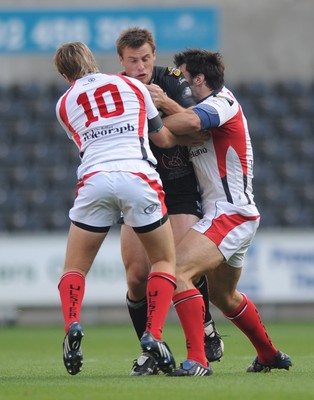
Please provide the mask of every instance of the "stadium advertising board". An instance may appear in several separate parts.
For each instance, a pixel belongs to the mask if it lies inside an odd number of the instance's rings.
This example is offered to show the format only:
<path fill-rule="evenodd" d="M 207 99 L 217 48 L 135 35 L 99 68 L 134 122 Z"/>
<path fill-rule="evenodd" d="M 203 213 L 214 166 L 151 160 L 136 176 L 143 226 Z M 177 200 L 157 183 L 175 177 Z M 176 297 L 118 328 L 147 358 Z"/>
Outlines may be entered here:
<path fill-rule="evenodd" d="M 0 306 L 36 305 L 41 306 L 58 305 L 60 301 L 57 287 L 63 268 L 67 239 L 66 235 L 43 234 L 22 236 L 14 235 L 10 237 L 0 237 L 1 253 L 6 253 L 0 262 Z M 110 231 L 95 260 L 91 271 L 86 280 L 86 304 L 121 304 L 125 302 L 126 285 L 125 274 L 120 253 L 120 246 L 119 235 Z"/>
<path fill-rule="evenodd" d="M 163 9 L 153 8 L 113 9 L 39 10 L 12 11 L 6 10 L 0 10 L 0 53 L 22 54 L 27 53 L 53 53 L 60 44 L 69 41 L 83 41 L 95 52 L 106 53 L 115 53 L 115 40 L 122 30 L 129 27 L 136 26 L 149 29 L 155 36 L 158 51 L 163 53 L 178 51 L 190 47 L 200 47 L 214 50 L 219 48 L 219 12 L 215 7 L 195 8 L 171 8 Z"/>
<path fill-rule="evenodd" d="M 314 302 L 314 250 L 313 245 L 314 233 L 310 231 L 306 232 L 279 230 L 275 231 L 258 232 L 256 237 L 246 256 L 244 268 L 240 281 L 239 289 L 246 293 L 255 301 L 263 303 L 281 303 L 310 302 Z"/>
<path fill-rule="evenodd" d="M 247 255 L 239 287 L 244 292 L 254 301 L 265 304 L 270 303 L 314 302 L 314 263 L 313 232 L 306 233 L 281 231 L 277 232 L 258 233 Z M 0 262 L 0 306 L 16 307 L 21 306 L 54 306 L 59 305 L 59 295 L 57 287 L 62 272 L 66 243 L 66 235 L 48 235 L 6 236 L 0 236 L 1 255 Z M 87 278 L 86 292 L 84 304 L 97 305 L 120 305 L 125 304 L 126 285 L 125 275 L 120 252 L 120 239 L 118 231 L 111 231 L 103 245 Z"/>

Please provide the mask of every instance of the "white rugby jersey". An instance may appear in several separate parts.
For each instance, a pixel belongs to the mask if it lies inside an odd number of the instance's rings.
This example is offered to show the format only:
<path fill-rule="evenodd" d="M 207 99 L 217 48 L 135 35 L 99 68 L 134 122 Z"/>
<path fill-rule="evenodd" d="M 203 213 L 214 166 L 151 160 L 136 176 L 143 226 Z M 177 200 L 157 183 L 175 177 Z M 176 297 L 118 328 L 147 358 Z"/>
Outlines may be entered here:
<path fill-rule="evenodd" d="M 221 91 L 216 91 L 193 108 L 193 111 L 197 113 L 201 120 L 203 129 L 210 129 L 211 133 L 210 139 L 206 141 L 204 145 L 190 148 L 190 158 L 193 163 L 200 187 L 202 198 L 202 205 L 205 213 L 215 208 L 215 203 L 218 201 L 228 202 L 240 207 L 252 205 L 252 214 L 257 212 L 253 198 L 252 188 L 253 168 L 253 155 L 247 122 L 240 105 L 232 93 L 224 86 Z"/>
<path fill-rule="evenodd" d="M 157 162 L 150 149 L 148 138 L 148 120 L 158 117 L 158 112 L 147 89 L 140 81 L 125 76 L 97 73 L 88 75 L 75 81 L 69 89 L 58 101 L 56 107 L 57 118 L 69 137 L 76 143 L 83 161 L 78 169 L 78 178 L 82 177 L 85 173 L 94 171 L 100 164 L 104 164 L 109 161 L 139 159 L 145 159 L 155 165 Z"/>

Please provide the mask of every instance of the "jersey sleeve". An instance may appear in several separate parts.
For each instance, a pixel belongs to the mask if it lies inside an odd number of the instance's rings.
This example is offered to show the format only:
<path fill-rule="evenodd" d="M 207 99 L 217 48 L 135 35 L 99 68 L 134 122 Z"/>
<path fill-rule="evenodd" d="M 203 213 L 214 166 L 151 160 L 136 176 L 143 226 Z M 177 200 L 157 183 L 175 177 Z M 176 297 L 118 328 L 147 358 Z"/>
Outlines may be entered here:
<path fill-rule="evenodd" d="M 199 117 L 201 121 L 201 125 L 202 129 L 209 129 L 214 127 L 218 127 L 224 124 L 234 116 L 238 110 L 238 103 L 231 99 L 226 96 L 218 95 L 216 96 L 211 96 L 193 108 L 193 110 Z"/>
<path fill-rule="evenodd" d="M 69 139 L 72 139 L 72 135 L 71 133 L 64 122 L 61 116 L 61 107 L 63 96 L 58 100 L 58 101 L 56 105 L 56 116 L 59 123 L 66 133 Z"/>
<path fill-rule="evenodd" d="M 201 123 L 201 128 L 203 129 L 207 129 L 215 127 L 218 127 L 220 124 L 220 118 L 217 110 L 213 107 L 207 104 L 201 104 L 193 108 L 193 111 L 197 114 L 200 119 Z"/>

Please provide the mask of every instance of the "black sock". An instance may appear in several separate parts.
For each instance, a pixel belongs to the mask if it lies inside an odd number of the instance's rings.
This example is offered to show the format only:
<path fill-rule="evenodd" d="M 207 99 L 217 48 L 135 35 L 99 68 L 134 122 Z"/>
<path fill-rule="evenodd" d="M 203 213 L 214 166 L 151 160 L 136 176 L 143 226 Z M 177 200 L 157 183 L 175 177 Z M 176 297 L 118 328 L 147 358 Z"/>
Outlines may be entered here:
<path fill-rule="evenodd" d="M 212 317 L 209 310 L 209 298 L 207 281 L 206 276 L 202 276 L 197 284 L 195 285 L 198 290 L 199 290 L 203 297 L 205 308 L 205 315 L 204 322 L 205 324 L 213 319 L 212 318 Z"/>
<path fill-rule="evenodd" d="M 147 313 L 147 300 L 145 296 L 142 300 L 137 301 L 133 301 L 129 299 L 127 294 L 126 299 L 126 301 L 129 313 L 135 330 L 139 339 L 141 339 L 142 336 L 146 329 Z"/>

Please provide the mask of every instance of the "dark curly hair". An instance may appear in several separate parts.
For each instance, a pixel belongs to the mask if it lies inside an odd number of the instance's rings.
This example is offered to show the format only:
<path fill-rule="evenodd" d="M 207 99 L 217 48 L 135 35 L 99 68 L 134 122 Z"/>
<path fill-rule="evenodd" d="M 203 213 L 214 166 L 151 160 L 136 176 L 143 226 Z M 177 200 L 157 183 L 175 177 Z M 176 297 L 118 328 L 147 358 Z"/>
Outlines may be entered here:
<path fill-rule="evenodd" d="M 207 86 L 213 90 L 220 89 L 224 84 L 224 69 L 225 69 L 221 54 L 217 52 L 213 53 L 202 49 L 187 49 L 186 51 L 178 53 L 174 55 L 174 64 L 178 67 L 184 64 L 186 69 L 190 73 L 191 78 L 195 78 L 200 73 L 204 74 Z"/>

